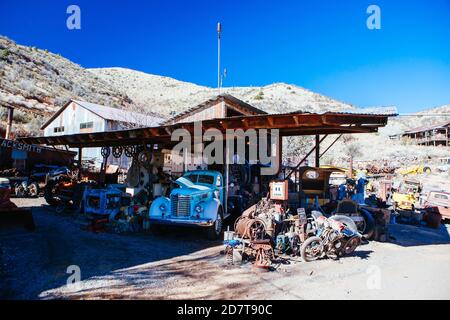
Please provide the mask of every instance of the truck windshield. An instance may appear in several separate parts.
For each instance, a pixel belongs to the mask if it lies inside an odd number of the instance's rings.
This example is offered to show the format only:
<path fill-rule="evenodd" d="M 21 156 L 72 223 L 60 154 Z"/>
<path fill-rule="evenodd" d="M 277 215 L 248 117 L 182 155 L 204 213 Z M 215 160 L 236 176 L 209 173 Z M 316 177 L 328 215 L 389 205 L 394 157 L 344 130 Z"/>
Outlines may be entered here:
<path fill-rule="evenodd" d="M 198 183 L 209 184 L 213 184 L 214 182 L 214 177 L 209 175 L 199 175 L 198 178 Z"/>
<path fill-rule="evenodd" d="M 214 176 L 210 175 L 206 175 L 190 174 L 192 175 L 187 175 L 184 177 L 195 183 L 206 184 L 210 185 L 214 183 Z"/>

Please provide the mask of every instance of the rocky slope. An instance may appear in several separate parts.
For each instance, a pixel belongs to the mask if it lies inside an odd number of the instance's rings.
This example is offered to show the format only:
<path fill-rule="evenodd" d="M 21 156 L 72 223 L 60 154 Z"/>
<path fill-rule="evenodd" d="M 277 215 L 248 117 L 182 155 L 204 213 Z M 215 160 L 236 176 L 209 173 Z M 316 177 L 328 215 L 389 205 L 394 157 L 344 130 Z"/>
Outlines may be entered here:
<path fill-rule="evenodd" d="M 37 134 L 44 119 L 54 112 L 72 98 L 110 106 L 143 112 L 155 111 L 167 116 L 173 115 L 217 95 L 217 89 L 205 87 L 169 78 L 121 68 L 85 69 L 79 65 L 46 50 L 20 45 L 5 37 L 0 36 L 0 105 L 17 107 L 15 115 L 16 130 Z M 354 107 L 294 85 L 278 83 L 262 87 L 243 87 L 223 88 L 224 91 L 268 112 L 276 113 L 300 110 L 315 112 L 323 112 L 328 110 L 343 111 Z M 6 109 L 0 108 L 0 122 L 5 120 Z"/>
<path fill-rule="evenodd" d="M 162 77 L 128 69 L 118 68 L 89 69 L 88 70 L 118 90 L 122 90 L 138 105 L 146 106 L 158 112 L 168 115 L 177 113 L 206 100 L 218 94 L 218 89 L 200 86 L 166 77 Z M 341 111 L 352 109 L 353 106 L 310 91 L 300 87 L 283 83 L 277 83 L 261 87 L 234 87 L 222 88 L 222 92 L 228 93 L 270 113 L 289 112 L 299 110 L 314 112 L 323 112 L 329 110 Z"/>

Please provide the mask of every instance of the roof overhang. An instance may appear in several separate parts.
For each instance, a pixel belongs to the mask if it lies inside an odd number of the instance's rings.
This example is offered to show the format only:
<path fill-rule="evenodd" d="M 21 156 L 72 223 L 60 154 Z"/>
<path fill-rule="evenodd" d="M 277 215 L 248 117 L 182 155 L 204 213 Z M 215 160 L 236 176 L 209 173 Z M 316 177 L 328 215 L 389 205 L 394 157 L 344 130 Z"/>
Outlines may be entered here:
<path fill-rule="evenodd" d="M 297 136 L 310 135 L 333 134 L 372 133 L 386 125 L 389 117 L 395 116 L 395 114 L 390 115 L 335 113 L 316 114 L 300 112 L 294 113 L 244 116 L 207 120 L 202 122 L 202 132 L 212 128 L 217 129 L 224 133 L 228 130 L 269 129 L 278 129 L 280 136 Z M 119 146 L 149 144 L 175 144 L 179 141 L 171 142 L 171 135 L 177 129 L 185 129 L 192 133 L 194 132 L 194 122 L 187 122 L 160 126 L 117 131 L 56 136 L 17 138 L 23 143 L 44 144 L 53 146 L 64 145 L 74 148 L 80 148 L 110 146 Z"/>

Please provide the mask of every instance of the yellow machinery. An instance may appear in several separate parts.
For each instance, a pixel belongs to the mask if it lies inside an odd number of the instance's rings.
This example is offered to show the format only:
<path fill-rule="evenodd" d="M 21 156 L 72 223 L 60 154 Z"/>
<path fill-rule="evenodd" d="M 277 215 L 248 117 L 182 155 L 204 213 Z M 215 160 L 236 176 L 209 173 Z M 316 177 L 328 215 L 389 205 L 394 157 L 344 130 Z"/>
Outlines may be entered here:
<path fill-rule="evenodd" d="M 393 193 L 392 198 L 394 205 L 394 209 L 409 210 L 415 210 L 416 203 L 419 199 L 420 194 L 422 187 L 420 182 L 411 180 L 407 180 L 400 184 L 399 188 Z"/>
<path fill-rule="evenodd" d="M 426 173 L 431 173 L 431 169 L 429 166 L 419 165 L 414 165 L 416 166 L 411 166 L 406 168 L 402 168 L 398 170 L 398 173 L 404 176 L 410 175 L 414 175 Z"/>

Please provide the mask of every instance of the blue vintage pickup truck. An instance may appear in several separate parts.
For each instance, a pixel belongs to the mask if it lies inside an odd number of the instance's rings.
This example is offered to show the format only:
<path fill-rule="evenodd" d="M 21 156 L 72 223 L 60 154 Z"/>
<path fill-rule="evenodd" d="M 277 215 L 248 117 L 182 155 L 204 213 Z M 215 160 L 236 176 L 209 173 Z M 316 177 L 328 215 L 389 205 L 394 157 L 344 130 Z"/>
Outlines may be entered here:
<path fill-rule="evenodd" d="M 202 170 L 197 171 L 191 171 L 186 173 L 176 181 L 177 187 L 171 191 L 170 198 L 164 197 L 157 198 L 152 204 L 149 212 L 150 226 L 164 225 L 193 226 L 206 228 L 208 239 L 217 239 L 220 235 L 222 230 L 223 222 L 229 215 L 225 209 L 224 201 L 226 196 L 225 194 L 224 181 L 222 174 L 216 171 Z"/>

